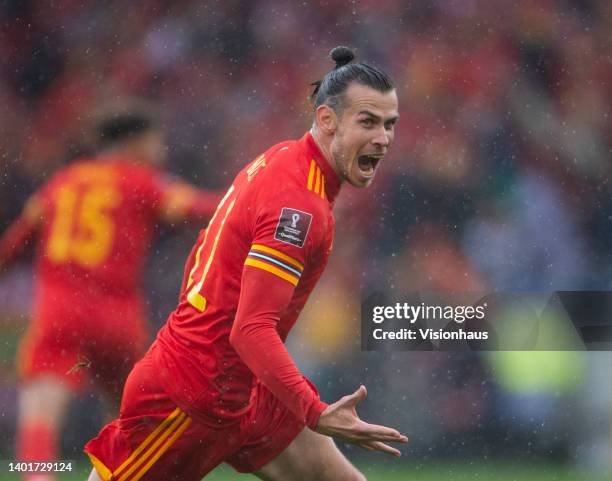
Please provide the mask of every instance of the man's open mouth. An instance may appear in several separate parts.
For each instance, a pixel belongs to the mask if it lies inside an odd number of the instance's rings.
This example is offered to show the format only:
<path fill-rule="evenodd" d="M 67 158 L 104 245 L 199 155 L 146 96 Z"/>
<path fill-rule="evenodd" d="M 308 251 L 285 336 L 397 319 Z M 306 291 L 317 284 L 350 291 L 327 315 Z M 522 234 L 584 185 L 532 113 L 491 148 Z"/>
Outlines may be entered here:
<path fill-rule="evenodd" d="M 383 157 L 379 155 L 362 155 L 358 157 L 358 165 L 361 172 L 364 176 L 368 177 L 373 176 L 375 171 L 378 164 Z"/>

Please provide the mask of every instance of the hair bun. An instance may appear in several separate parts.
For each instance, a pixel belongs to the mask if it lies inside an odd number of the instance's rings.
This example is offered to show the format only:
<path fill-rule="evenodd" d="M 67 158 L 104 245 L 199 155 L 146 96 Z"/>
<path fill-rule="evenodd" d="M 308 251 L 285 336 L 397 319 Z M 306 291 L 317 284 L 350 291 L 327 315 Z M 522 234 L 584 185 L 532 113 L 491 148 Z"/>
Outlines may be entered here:
<path fill-rule="evenodd" d="M 332 59 L 336 64 L 336 68 L 339 68 L 351 62 L 355 58 L 355 54 L 352 49 L 344 46 L 337 46 L 331 50 L 330 55 Z"/>

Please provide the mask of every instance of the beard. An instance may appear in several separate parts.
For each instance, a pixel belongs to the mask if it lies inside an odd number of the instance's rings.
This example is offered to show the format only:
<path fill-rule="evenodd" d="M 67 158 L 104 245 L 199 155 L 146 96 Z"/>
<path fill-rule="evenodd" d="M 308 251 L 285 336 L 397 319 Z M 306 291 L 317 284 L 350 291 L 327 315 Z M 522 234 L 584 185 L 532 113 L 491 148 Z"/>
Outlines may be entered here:
<path fill-rule="evenodd" d="M 347 150 L 344 145 L 343 138 L 340 132 L 336 132 L 336 137 L 332 143 L 330 151 L 335 168 L 335 170 L 341 174 L 341 181 L 349 180 L 349 165 L 350 159 Z"/>

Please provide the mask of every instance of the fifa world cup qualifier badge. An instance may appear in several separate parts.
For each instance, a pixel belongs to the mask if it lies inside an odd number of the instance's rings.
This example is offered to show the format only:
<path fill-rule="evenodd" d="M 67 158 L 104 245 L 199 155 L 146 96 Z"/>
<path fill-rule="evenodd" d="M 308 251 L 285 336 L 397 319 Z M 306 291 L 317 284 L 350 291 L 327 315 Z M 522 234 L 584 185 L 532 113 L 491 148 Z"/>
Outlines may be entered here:
<path fill-rule="evenodd" d="M 281 212 L 275 233 L 274 239 L 302 248 L 312 221 L 312 214 L 289 208 L 282 208 Z"/>

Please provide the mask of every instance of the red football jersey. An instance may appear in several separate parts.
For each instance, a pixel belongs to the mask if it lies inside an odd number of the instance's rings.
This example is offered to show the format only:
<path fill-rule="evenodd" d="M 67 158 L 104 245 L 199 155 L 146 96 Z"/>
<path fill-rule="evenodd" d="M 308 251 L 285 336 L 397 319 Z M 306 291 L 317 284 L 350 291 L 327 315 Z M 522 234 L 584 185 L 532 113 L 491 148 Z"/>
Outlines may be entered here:
<path fill-rule="evenodd" d="M 162 384 L 173 400 L 184 410 L 203 422 L 215 425 L 235 422 L 248 411 L 252 388 L 259 379 L 307 425 L 314 427 L 325 404 L 320 401 L 309 383 L 296 369 L 282 345 L 325 267 L 331 250 L 334 224 L 332 206 L 340 187 L 339 179 L 320 151 L 311 135 L 307 133 L 302 139 L 277 144 L 257 158 L 239 173 L 219 205 L 206 230 L 202 231 L 188 259 L 179 304 L 159 333 L 153 349 Z M 271 318 L 275 329 L 274 337 L 262 336 Z M 274 365 L 280 373 L 270 372 L 272 364 L 266 364 L 273 357 L 278 361 Z M 255 343 L 263 342 L 267 345 L 247 345 L 242 340 Z M 251 369 L 260 370 L 257 379 Z M 281 304 L 273 302 L 280 294 Z"/>
<path fill-rule="evenodd" d="M 6 262 L 25 244 L 24 240 L 32 233 L 37 233 L 35 315 L 45 312 L 45 305 L 53 304 L 53 312 L 58 311 L 60 303 L 68 311 L 76 304 L 97 309 L 104 305 L 105 300 L 141 300 L 140 288 L 142 269 L 156 223 L 164 219 L 171 221 L 185 215 L 200 217 L 212 213 L 218 199 L 217 195 L 198 191 L 186 183 L 175 180 L 155 167 L 136 164 L 127 159 L 108 156 L 92 160 L 79 161 L 60 171 L 30 199 L 22 215 L 0 240 L 0 265 Z"/>

